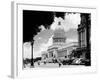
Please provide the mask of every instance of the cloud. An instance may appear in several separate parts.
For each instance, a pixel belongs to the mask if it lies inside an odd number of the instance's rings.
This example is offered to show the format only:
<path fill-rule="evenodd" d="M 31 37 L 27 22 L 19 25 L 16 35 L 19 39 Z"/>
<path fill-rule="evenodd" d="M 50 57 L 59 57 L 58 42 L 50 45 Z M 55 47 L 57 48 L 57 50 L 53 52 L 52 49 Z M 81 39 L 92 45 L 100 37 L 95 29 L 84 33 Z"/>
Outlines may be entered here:
<path fill-rule="evenodd" d="M 51 24 L 50 29 L 54 30 L 59 28 L 63 29 L 63 27 L 59 26 L 58 25 L 59 20 L 61 23 L 63 20 L 60 16 L 59 18 L 55 17 L 54 20 L 55 21 Z"/>
<path fill-rule="evenodd" d="M 78 28 L 78 24 L 80 24 L 80 14 L 78 13 L 73 14 L 75 13 L 66 13 L 64 19 L 60 17 L 57 18 L 57 17 L 54 18 L 54 22 L 51 24 L 50 29 L 54 30 L 59 28 L 63 29 L 67 32 L 69 29 L 74 28 Z M 61 22 L 61 25 L 58 25 L 58 22 Z"/>
<path fill-rule="evenodd" d="M 39 28 L 41 31 L 39 32 L 46 30 L 44 26 L 42 25 L 40 25 Z"/>
<path fill-rule="evenodd" d="M 39 33 L 43 31 L 47 29 L 42 25 L 39 26 L 40 32 L 36 33 L 39 34 L 41 34 Z"/>
<path fill-rule="evenodd" d="M 44 43 L 41 43 L 39 47 L 39 50 L 34 52 L 36 53 L 32 56 L 37 57 L 41 56 L 41 55 L 43 51 L 47 51 L 48 47 L 52 45 L 53 43 L 52 39 L 53 35 L 49 37 L 51 38 L 48 39 L 48 42 Z"/>
<path fill-rule="evenodd" d="M 46 51 L 50 45 L 51 46 L 53 43 L 53 39 L 52 41 L 53 34 L 49 39 L 47 43 L 42 43 L 41 46 L 40 51 Z"/>
<path fill-rule="evenodd" d="M 65 21 L 64 19 L 66 27 L 71 28 L 78 28 L 78 24 L 80 24 L 80 14 L 78 13 L 73 14 L 75 13 L 69 13 L 71 14 L 66 13 L 65 16 Z"/>

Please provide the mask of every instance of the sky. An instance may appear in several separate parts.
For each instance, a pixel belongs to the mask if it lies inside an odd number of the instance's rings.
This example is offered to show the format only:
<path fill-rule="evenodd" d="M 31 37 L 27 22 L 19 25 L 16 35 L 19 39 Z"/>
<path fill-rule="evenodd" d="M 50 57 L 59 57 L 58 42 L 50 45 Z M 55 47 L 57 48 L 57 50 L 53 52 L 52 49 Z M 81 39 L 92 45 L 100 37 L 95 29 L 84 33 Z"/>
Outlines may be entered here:
<path fill-rule="evenodd" d="M 43 17 L 47 20 L 46 21 L 43 19 L 44 21 L 41 22 L 37 21 L 34 22 L 34 20 L 30 19 L 32 23 L 31 24 L 35 25 L 35 28 L 33 25 L 33 30 L 30 30 L 32 34 L 32 31 L 34 35 L 34 32 L 36 25 L 37 25 L 37 26 L 39 30 L 39 32 L 38 30 L 36 34 L 35 32 L 36 35 L 32 36 L 32 40 L 33 38 L 34 39 L 33 52 L 33 57 L 37 57 L 41 56 L 41 54 L 42 52 L 47 50 L 49 46 L 53 44 L 52 39 L 53 35 L 54 36 L 53 34 L 55 30 L 61 28 L 59 29 L 64 29 L 64 30 L 66 34 L 67 40 L 66 38 L 66 43 L 72 42 L 76 41 L 74 42 L 78 41 L 78 37 L 77 30 L 78 26 L 80 23 L 80 13 L 68 13 L 66 12 L 59 14 L 59 11 L 55 16 L 54 12 L 45 12 L 41 13 L 41 11 L 35 13 L 38 15 L 36 16 L 34 12 L 31 14 L 35 15 L 35 17 L 33 16 L 32 18 L 36 19 L 36 17 L 38 18 L 37 19 L 41 20 L 41 14 L 42 16 L 46 14 L 47 16 Z M 23 39 L 24 51 L 23 49 L 24 53 L 24 58 L 31 58 L 31 49 L 30 40 L 31 39 L 28 35 L 28 37 L 26 36 L 29 33 L 27 33 L 29 29 L 26 30 L 25 28 L 24 33 L 27 34 L 25 36 L 27 37 L 23 38 L 24 40 Z M 61 22 L 61 26 L 58 25 L 59 20 Z M 24 14 L 28 17 L 27 15 L 29 15 L 29 12 L 26 13 L 28 14 Z M 47 18 L 48 16 L 49 15 L 50 18 Z M 30 27 L 30 22 L 29 21 L 29 25 Z M 22 26 L 25 27 L 27 26 Z M 23 19 L 25 19 L 24 17 Z M 28 38 L 30 39 L 28 39 L 26 38 Z"/>

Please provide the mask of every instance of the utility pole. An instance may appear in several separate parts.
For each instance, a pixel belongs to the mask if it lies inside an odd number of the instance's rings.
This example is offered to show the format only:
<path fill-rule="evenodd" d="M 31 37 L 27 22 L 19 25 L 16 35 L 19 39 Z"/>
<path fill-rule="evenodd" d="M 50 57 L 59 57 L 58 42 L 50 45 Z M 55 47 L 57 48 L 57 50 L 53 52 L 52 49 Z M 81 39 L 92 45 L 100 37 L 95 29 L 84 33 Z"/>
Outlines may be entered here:
<path fill-rule="evenodd" d="M 31 43 L 31 48 L 32 46 L 31 51 L 31 67 L 34 67 L 34 63 L 33 54 L 33 48 L 34 40 L 32 40 Z"/>

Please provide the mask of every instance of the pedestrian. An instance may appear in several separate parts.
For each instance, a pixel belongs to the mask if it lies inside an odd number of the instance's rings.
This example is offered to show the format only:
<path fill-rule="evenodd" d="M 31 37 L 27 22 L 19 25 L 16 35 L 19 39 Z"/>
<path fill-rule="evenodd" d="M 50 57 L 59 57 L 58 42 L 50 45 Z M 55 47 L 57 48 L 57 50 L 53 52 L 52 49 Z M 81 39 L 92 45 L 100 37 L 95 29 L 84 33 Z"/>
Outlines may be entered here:
<path fill-rule="evenodd" d="M 59 63 L 59 67 L 61 67 L 61 63 Z"/>

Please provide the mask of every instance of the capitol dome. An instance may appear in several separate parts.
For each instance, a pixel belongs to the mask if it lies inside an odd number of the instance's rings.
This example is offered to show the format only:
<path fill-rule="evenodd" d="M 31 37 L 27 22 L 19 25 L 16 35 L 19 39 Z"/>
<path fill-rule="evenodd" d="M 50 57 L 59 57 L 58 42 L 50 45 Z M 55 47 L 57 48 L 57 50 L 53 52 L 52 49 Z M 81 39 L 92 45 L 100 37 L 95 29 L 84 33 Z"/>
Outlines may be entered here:
<path fill-rule="evenodd" d="M 52 38 L 65 38 L 66 36 L 65 37 L 65 33 L 64 29 L 59 29 L 61 28 L 57 29 L 54 31 L 54 37 Z"/>
<path fill-rule="evenodd" d="M 58 26 L 60 26 L 60 27 L 56 29 L 55 28 L 53 39 L 53 43 L 56 44 L 54 43 L 61 44 L 66 42 L 66 37 L 65 32 L 63 28 L 59 28 L 61 27 L 62 27 L 61 24 L 61 22 L 58 22 Z"/>

